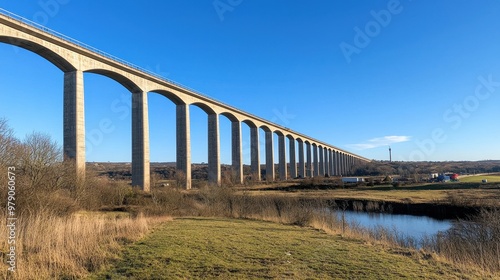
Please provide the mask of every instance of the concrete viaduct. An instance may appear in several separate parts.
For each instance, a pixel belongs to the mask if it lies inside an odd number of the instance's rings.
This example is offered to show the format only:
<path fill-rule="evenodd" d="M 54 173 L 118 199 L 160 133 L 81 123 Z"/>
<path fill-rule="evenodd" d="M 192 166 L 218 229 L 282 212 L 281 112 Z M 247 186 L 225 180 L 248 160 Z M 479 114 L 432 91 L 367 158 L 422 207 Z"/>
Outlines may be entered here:
<path fill-rule="evenodd" d="M 145 191 L 150 191 L 150 161 L 147 93 L 160 94 L 173 102 L 176 106 L 176 167 L 186 175 L 186 189 L 191 187 L 190 105 L 198 106 L 208 115 L 208 158 L 209 182 L 216 184 L 221 183 L 221 173 L 219 127 L 219 115 L 227 117 L 232 122 L 232 169 L 239 181 L 243 182 L 243 170 L 241 126 L 243 122 L 250 127 L 251 143 L 251 172 L 261 181 L 259 129 L 265 130 L 265 152 L 266 180 L 275 181 L 274 150 L 274 134 L 278 135 L 279 163 L 279 180 L 290 178 L 348 174 L 352 165 L 358 162 L 368 162 L 369 160 L 273 123 L 210 98 L 96 49 L 4 10 L 0 8 L 0 42 L 17 46 L 38 54 L 59 68 L 64 74 L 64 142 L 63 147 L 65 159 L 74 160 L 78 174 L 85 174 L 85 150 L 84 82 L 83 73 L 88 72 L 103 75 L 118 82 L 131 92 L 132 104 L 132 186 L 139 186 Z M 288 150 L 285 138 L 289 139 Z"/>

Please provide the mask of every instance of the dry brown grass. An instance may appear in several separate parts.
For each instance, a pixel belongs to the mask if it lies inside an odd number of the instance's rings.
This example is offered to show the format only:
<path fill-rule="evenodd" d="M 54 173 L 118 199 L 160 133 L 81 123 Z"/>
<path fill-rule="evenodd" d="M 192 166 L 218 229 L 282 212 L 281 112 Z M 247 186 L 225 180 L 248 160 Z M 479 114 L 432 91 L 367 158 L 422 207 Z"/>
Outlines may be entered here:
<path fill-rule="evenodd" d="M 473 186 L 449 183 L 441 188 L 439 185 L 431 185 L 405 186 L 397 188 L 390 186 L 343 188 L 332 188 L 327 190 L 315 189 L 316 188 L 289 191 L 287 187 L 295 188 L 298 184 L 293 183 L 287 185 L 283 184 L 262 186 L 261 188 L 254 188 L 248 189 L 249 193 L 254 196 L 272 196 L 276 195 L 292 197 L 311 198 L 346 199 L 358 200 L 377 201 L 400 202 L 406 203 L 409 199 L 414 203 L 438 203 L 452 204 L 457 201 L 459 205 L 493 207 L 500 207 L 500 186 L 491 185 L 479 186 Z M 266 190 L 262 190 L 265 186 Z"/>
<path fill-rule="evenodd" d="M 152 227 L 165 219 L 143 217 L 142 215 L 132 218 L 126 215 L 95 213 L 86 212 L 64 217 L 60 217 L 44 213 L 38 213 L 34 215 L 21 217 L 17 221 L 17 229 L 16 250 L 17 256 L 16 273 L 8 273 L 5 261 L 0 271 L 0 278 L 12 277 L 9 279 L 72 279 L 84 277 L 90 272 L 95 271 L 104 267 L 119 256 L 122 245 L 137 240 L 149 232 Z M 8 251 L 7 238 L 1 238 L 0 245 L 2 255 L 5 259 Z M 6 228 L 2 226 L 2 236 L 7 236 Z M 6 217 L 2 212 L 1 219 L 5 221 Z"/>

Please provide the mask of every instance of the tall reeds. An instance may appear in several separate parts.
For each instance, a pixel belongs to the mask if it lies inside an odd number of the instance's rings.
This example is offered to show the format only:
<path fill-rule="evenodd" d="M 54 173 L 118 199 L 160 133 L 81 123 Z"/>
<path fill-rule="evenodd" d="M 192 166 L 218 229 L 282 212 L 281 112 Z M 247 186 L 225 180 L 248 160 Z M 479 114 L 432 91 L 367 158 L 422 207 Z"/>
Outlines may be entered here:
<path fill-rule="evenodd" d="M 40 212 L 35 214 L 22 216 L 17 221 L 16 236 L 16 269 L 14 273 L 8 271 L 6 266 L 2 267 L 0 274 L 1 278 L 18 279 L 75 279 L 84 277 L 90 272 L 98 270 L 106 266 L 111 261 L 119 256 L 121 246 L 125 243 L 129 243 L 138 239 L 148 232 L 155 220 L 146 218 L 141 215 L 134 218 L 123 215 L 98 214 L 94 213 L 78 214 L 65 217 L 58 216 L 48 213 Z M 5 238 L 1 238 L 0 243 L 1 253 L 5 259 L 10 246 Z M 2 236 L 7 236 L 6 229 L 2 226 Z M 2 213 L 0 218 L 5 221 L 7 217 Z"/>

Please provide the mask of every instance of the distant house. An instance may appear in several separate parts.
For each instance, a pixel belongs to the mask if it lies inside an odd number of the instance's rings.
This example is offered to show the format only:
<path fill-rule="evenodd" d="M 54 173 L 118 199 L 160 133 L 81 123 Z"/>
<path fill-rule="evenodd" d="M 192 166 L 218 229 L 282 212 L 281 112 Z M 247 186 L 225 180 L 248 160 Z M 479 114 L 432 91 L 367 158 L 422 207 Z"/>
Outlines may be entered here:
<path fill-rule="evenodd" d="M 448 176 L 444 174 L 440 174 L 437 179 L 438 179 L 439 182 L 447 182 L 451 181 L 451 180 L 450 176 Z"/>
<path fill-rule="evenodd" d="M 351 183 L 364 182 L 364 178 L 354 177 L 342 177 L 342 182 L 345 183 Z"/>

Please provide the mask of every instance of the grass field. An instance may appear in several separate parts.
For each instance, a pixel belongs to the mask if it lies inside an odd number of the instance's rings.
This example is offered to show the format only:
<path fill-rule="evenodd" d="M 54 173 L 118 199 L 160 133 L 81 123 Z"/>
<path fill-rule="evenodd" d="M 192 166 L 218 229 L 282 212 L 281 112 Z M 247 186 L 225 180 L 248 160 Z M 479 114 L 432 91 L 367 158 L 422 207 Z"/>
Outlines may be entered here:
<path fill-rule="evenodd" d="M 387 249 L 379 245 L 371 245 L 359 240 L 348 239 L 338 236 L 328 235 L 318 230 L 258 221 L 211 218 L 185 218 L 166 223 L 144 239 L 126 248 L 122 258 L 106 271 L 93 275 L 89 279 L 261 279 L 444 279 L 478 279 L 477 275 L 462 272 L 454 267 L 436 260 L 431 256 L 405 250 Z"/>
<path fill-rule="evenodd" d="M 325 190 L 313 187 L 300 189 L 295 189 L 297 185 L 291 185 L 289 190 L 281 185 L 277 185 L 275 190 L 268 186 L 266 190 L 258 189 L 247 191 L 253 195 L 261 196 L 278 195 L 297 197 L 344 199 L 351 199 L 381 201 L 412 203 L 448 203 L 460 205 L 481 206 L 500 206 L 500 187 L 496 184 L 492 183 L 496 179 L 500 181 L 500 176 L 478 176 L 474 177 L 465 177 L 465 181 L 456 182 L 423 184 L 394 187 L 390 185 L 372 186 L 364 186 L 344 188 L 333 188 Z M 488 184 L 481 184 L 481 179 L 488 178 Z M 472 182 L 465 182 L 470 179 Z"/>
<path fill-rule="evenodd" d="M 500 182 L 500 175 L 479 175 L 475 176 L 460 177 L 460 182 L 475 183 L 481 183 L 485 178 L 490 183 L 496 183 Z"/>

